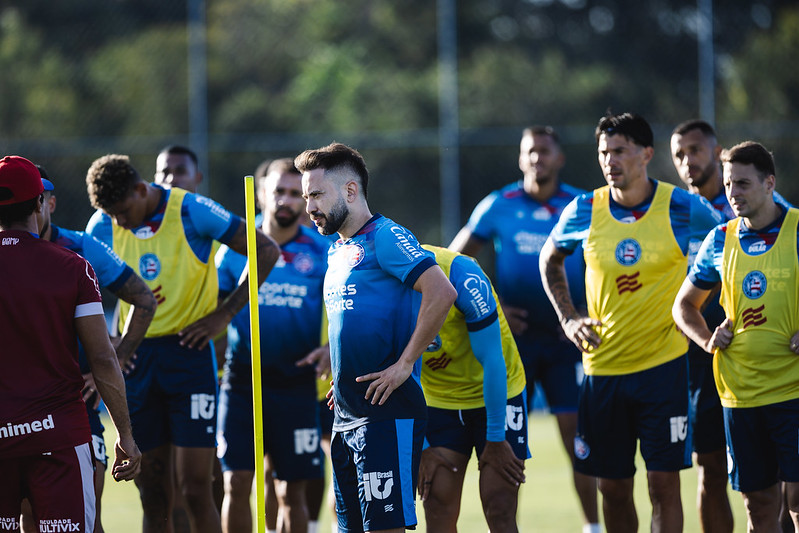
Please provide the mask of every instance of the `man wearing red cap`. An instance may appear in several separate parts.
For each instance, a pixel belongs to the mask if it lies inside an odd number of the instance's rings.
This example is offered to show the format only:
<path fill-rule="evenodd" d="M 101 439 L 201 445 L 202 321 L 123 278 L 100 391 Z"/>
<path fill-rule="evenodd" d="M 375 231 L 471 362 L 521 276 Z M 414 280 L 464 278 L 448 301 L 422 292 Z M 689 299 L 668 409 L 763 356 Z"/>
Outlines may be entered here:
<path fill-rule="evenodd" d="M 19 530 L 20 502 L 27 497 L 31 502 L 38 531 L 93 531 L 95 512 L 91 435 L 81 391 L 83 384 L 78 362 L 77 340 L 83 344 L 94 374 L 97 387 L 104 399 L 119 436 L 115 446 L 115 458 L 112 474 L 116 480 L 131 480 L 139 471 L 141 455 L 133 439 L 128 415 L 124 382 L 114 350 L 108 338 L 97 279 L 90 265 L 81 257 L 54 244 L 38 238 L 44 188 L 37 168 L 28 160 L 16 155 L 0 159 L 0 317 L 0 335 L 3 347 L 0 356 L 0 529 Z"/>

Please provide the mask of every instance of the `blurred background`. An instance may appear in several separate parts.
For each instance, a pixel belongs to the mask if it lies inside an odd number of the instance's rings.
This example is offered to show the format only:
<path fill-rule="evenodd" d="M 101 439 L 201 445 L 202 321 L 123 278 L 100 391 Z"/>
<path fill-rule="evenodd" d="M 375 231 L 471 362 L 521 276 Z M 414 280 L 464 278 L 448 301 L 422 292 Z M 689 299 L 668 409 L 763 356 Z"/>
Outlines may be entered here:
<path fill-rule="evenodd" d="M 244 213 L 243 180 L 263 159 L 288 156 L 338 140 L 361 150 L 371 171 L 370 206 L 411 228 L 422 241 L 447 244 L 478 201 L 490 191 L 519 178 L 518 143 L 524 126 L 550 123 L 560 132 L 568 162 L 561 175 L 566 182 L 588 189 L 604 184 L 596 159 L 593 129 L 604 112 L 634 111 L 648 118 L 655 132 L 655 159 L 650 166 L 650 176 L 679 183 L 668 153 L 669 133 L 678 122 L 699 116 L 716 125 L 723 146 L 755 138 L 776 154 L 778 191 L 798 205 L 799 129 L 799 6 L 795 0 L 646 0 L 58 0 L 1 0 L 0 13 L 0 153 L 23 155 L 46 167 L 55 182 L 59 202 L 55 222 L 64 227 L 83 229 L 92 211 L 85 194 L 84 173 L 95 158 L 111 152 L 128 154 L 144 178 L 153 177 L 156 153 L 168 143 L 186 144 L 199 153 L 205 180 L 200 191 L 240 214 Z"/>

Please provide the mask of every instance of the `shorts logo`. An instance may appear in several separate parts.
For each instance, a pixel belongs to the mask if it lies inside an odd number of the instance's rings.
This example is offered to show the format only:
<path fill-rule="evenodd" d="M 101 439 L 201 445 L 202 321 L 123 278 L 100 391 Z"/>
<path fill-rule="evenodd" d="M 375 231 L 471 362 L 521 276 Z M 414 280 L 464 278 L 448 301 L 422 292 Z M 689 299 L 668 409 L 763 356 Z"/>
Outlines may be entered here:
<path fill-rule="evenodd" d="M 0 517 L 0 530 L 14 531 L 19 529 L 20 525 L 17 517 Z"/>
<path fill-rule="evenodd" d="M 155 254 L 148 253 L 141 257 L 139 263 L 139 270 L 142 278 L 148 281 L 155 279 L 159 274 L 161 270 L 161 266 L 160 261 Z"/>
<path fill-rule="evenodd" d="M 345 252 L 346 254 L 346 260 L 347 264 L 350 268 L 354 268 L 362 262 L 365 256 L 365 251 L 362 245 L 358 244 L 347 245 Z"/>
<path fill-rule="evenodd" d="M 639 260 L 641 256 L 641 248 L 638 242 L 633 239 L 624 239 L 616 246 L 615 256 L 618 263 L 625 266 L 635 265 Z"/>
<path fill-rule="evenodd" d="M 314 266 L 314 261 L 309 255 L 300 253 L 295 255 L 293 259 L 292 264 L 295 270 L 302 274 L 308 274 L 313 270 Z"/>
<path fill-rule="evenodd" d="M 436 335 L 436 336 L 433 340 L 428 346 L 425 351 L 428 352 L 434 352 L 440 350 L 442 346 L 442 341 L 440 335 Z"/>
<path fill-rule="evenodd" d="M 394 482 L 393 477 L 393 471 L 387 472 L 368 472 L 364 473 L 364 492 L 366 501 L 370 501 L 374 499 L 384 500 L 390 496 Z"/>
<path fill-rule="evenodd" d="M 638 271 L 633 274 L 629 275 L 622 275 L 616 278 L 615 282 L 616 281 L 618 292 L 620 295 L 626 292 L 634 292 L 641 288 L 642 286 L 638 279 L 641 271 Z"/>
<path fill-rule="evenodd" d="M 75 522 L 73 523 L 71 519 L 48 519 L 48 520 L 39 520 L 39 533 L 51 533 L 60 532 L 81 531 L 80 522 Z"/>
<path fill-rule="evenodd" d="M 215 411 L 215 399 L 214 395 L 204 394 L 191 394 L 191 420 L 197 420 L 202 419 L 209 420 L 213 418 Z"/>
<path fill-rule="evenodd" d="M 687 436 L 688 424 L 688 416 L 678 416 L 669 418 L 670 424 L 670 439 L 671 443 L 677 443 L 685 440 Z"/>
<path fill-rule="evenodd" d="M 389 504 L 384 506 L 384 512 L 389 513 L 387 512 L 391 512 L 394 510 L 393 505 L 394 504 Z"/>
<path fill-rule="evenodd" d="M 294 435 L 295 455 L 310 454 L 316 452 L 319 446 L 319 434 L 316 428 L 303 428 L 301 429 L 294 429 Z"/>
<path fill-rule="evenodd" d="M 524 423 L 524 409 L 520 406 L 510 405 L 506 405 L 506 430 L 518 431 L 522 430 Z"/>
<path fill-rule="evenodd" d="M 590 455 L 590 448 L 586 442 L 580 437 L 576 436 L 574 440 L 574 449 L 575 455 L 577 459 L 584 460 Z"/>
<path fill-rule="evenodd" d="M 452 358 L 445 352 L 438 357 L 432 357 L 426 360 L 424 364 L 431 370 L 435 371 L 445 369 L 452 360 Z"/>
<path fill-rule="evenodd" d="M 743 327 L 744 329 L 750 326 L 758 326 L 763 324 L 768 320 L 762 313 L 765 306 L 761 305 L 760 307 L 754 308 L 749 308 L 743 311 L 741 317 L 743 321 Z"/>
<path fill-rule="evenodd" d="M 742 285 L 742 289 L 747 298 L 752 299 L 757 299 L 765 293 L 767 286 L 767 280 L 765 275 L 759 271 L 752 271 L 747 274 L 744 279 Z"/>

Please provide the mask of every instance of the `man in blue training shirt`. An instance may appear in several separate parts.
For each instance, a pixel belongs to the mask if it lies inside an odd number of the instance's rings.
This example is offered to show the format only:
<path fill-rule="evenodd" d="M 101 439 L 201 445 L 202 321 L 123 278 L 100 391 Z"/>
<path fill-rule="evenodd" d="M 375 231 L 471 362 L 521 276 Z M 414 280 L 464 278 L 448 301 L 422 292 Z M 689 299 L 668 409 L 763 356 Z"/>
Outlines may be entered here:
<path fill-rule="evenodd" d="M 339 528 L 348 531 L 383 531 L 398 533 L 416 526 L 414 493 L 426 421 L 426 407 L 419 379 L 418 359 L 437 334 L 458 295 L 430 253 L 422 249 L 412 232 L 379 214 L 371 215 L 367 201 L 368 172 L 361 154 L 344 144 L 334 143 L 316 150 L 307 150 L 295 158 L 295 165 L 303 173 L 302 184 L 308 212 L 322 235 L 339 234 L 328 254 L 328 269 L 323 286 L 328 319 L 333 386 L 329 403 L 336 409 L 331 448 Z"/>
<path fill-rule="evenodd" d="M 173 455 L 178 474 L 179 489 L 185 496 L 192 530 L 198 532 L 221 532 L 220 518 L 211 493 L 213 456 L 215 451 L 217 374 L 213 347 L 209 343 L 246 304 L 248 299 L 247 278 L 223 301 L 218 302 L 218 282 L 216 268 L 211 256 L 214 241 L 218 240 L 239 253 L 247 254 L 245 222 L 208 198 L 177 188 L 167 189 L 144 181 L 127 156 L 111 154 L 95 160 L 87 172 L 86 183 L 90 201 L 97 211 L 89 221 L 87 232 L 110 245 L 124 261 L 135 266 L 158 300 L 156 314 L 138 351 L 136 367 L 125 377 L 134 433 L 143 452 L 142 473 L 137 479 L 144 515 L 144 532 L 171 527 Z M 256 229 L 256 244 L 259 282 L 263 281 L 279 256 L 279 248 L 271 238 Z M 122 303 L 120 320 L 123 324 L 129 311 Z"/>
<path fill-rule="evenodd" d="M 263 214 L 262 230 L 281 246 L 281 257 L 259 290 L 260 335 L 264 341 L 261 347 L 261 365 L 263 406 L 264 452 L 268 457 L 278 502 L 277 525 L 270 528 L 288 533 L 311 530 L 309 504 L 305 497 L 309 480 L 324 479 L 324 465 L 321 454 L 316 375 L 314 365 L 297 366 L 297 362 L 310 355 L 327 357 L 327 347 L 319 346 L 323 321 L 323 283 L 331 241 L 308 227 L 300 224 L 301 217 L 306 217 L 300 174 L 290 159 L 276 159 L 256 184 L 257 197 Z M 225 500 L 222 513 L 223 530 L 233 532 L 252 532 L 250 496 L 254 473 L 253 415 L 252 373 L 249 307 L 244 308 L 229 325 L 225 368 L 220 393 L 218 430 L 220 455 L 225 481 Z M 217 252 L 220 298 L 235 288 L 246 265 L 246 257 L 224 246 Z"/>
<path fill-rule="evenodd" d="M 496 262 L 496 289 L 523 362 L 526 376 L 528 409 L 532 407 L 536 383 L 540 383 L 551 413 L 555 415 L 564 447 L 571 460 L 577 424 L 577 401 L 582 368 L 579 350 L 566 338 L 559 326 L 557 317 L 548 300 L 537 272 L 540 250 L 565 207 L 573 198 L 584 192 L 560 181 L 559 173 L 565 162 L 558 135 L 551 126 L 534 126 L 525 129 L 520 143 L 519 164 L 523 179 L 491 193 L 478 204 L 467 223 L 448 247 L 452 250 L 475 257 L 492 239 Z M 583 511 L 584 530 L 589 533 L 599 533 L 596 480 L 572 469 L 574 485 Z M 565 263 L 570 287 L 578 307 L 585 308 L 584 283 L 584 262 L 581 254 L 573 254 Z"/>

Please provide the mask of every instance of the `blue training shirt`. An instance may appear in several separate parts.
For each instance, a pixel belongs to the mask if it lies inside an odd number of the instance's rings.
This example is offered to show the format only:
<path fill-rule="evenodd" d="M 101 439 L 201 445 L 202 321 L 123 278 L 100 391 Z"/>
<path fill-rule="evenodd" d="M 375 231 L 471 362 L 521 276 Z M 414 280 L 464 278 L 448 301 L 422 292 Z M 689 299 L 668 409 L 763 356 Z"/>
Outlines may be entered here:
<path fill-rule="evenodd" d="M 467 224 L 473 236 L 486 241 L 493 239 L 496 261 L 496 290 L 501 299 L 509 305 L 527 310 L 529 318 L 528 335 L 558 334 L 559 326 L 557 316 L 543 288 L 538 265 L 540 251 L 564 208 L 577 196 L 586 191 L 561 183 L 556 193 L 544 203 L 535 200 L 523 189 L 523 182 L 519 181 L 491 193 L 476 206 Z M 582 254 L 575 254 L 565 261 L 568 282 L 578 307 L 584 307 L 585 297 L 584 262 Z"/>
<path fill-rule="evenodd" d="M 216 202 L 206 197 L 189 192 L 185 195 L 181 209 L 181 217 L 183 224 L 185 237 L 198 259 L 204 263 L 209 261 L 214 239 L 227 245 L 241 223 L 241 218 L 227 210 Z M 113 223 L 110 217 L 98 209 L 89 220 L 85 231 L 113 248 Z M 142 225 L 130 231 L 144 238 L 157 231 L 160 226 L 171 189 L 165 189 L 157 185 L 149 184 L 161 191 L 161 197 L 157 208 Z"/>
<path fill-rule="evenodd" d="M 723 220 L 722 216 L 703 196 L 692 194 L 683 189 L 675 188 L 671 197 L 669 213 L 672 232 L 682 252 L 688 256 L 689 264 L 691 264 L 702 241 L 711 229 Z M 564 210 L 551 235 L 553 242 L 557 249 L 566 254 L 572 254 L 588 237 L 591 222 L 594 191 L 576 197 Z M 655 186 L 650 197 L 639 205 L 628 208 L 616 202 L 610 196 L 610 210 L 614 218 L 623 222 L 633 222 L 645 214 L 649 208 L 654 197 L 658 182 L 649 178 Z"/>
<path fill-rule="evenodd" d="M 421 248 L 415 236 L 404 227 L 377 213 L 351 239 L 335 241 L 328 253 L 328 268 L 324 283 L 324 296 L 329 322 L 329 337 L 335 399 L 334 431 L 346 431 L 375 420 L 390 419 L 426 419 L 426 405 L 421 387 L 418 361 L 412 375 L 390 395 L 385 405 L 373 405 L 364 398 L 369 382 L 356 383 L 357 377 L 386 369 L 398 360 L 414 331 L 422 295 L 412 288 L 420 275 L 436 264 L 433 254 Z"/>
<path fill-rule="evenodd" d="M 281 246 L 281 256 L 258 291 L 260 323 L 262 380 L 265 385 L 276 387 L 291 387 L 301 383 L 314 383 L 316 378 L 313 366 L 297 367 L 295 363 L 320 345 L 323 310 L 323 283 L 327 265 L 327 251 L 331 244 L 329 240 L 308 227 L 300 226 L 295 237 Z M 228 348 L 226 354 L 225 379 L 232 384 L 251 384 L 251 348 L 249 304 L 233 318 L 228 327 Z M 236 288 L 247 263 L 246 257 L 225 246 L 221 246 L 216 256 L 219 280 L 220 297 L 226 296 Z"/>
<path fill-rule="evenodd" d="M 123 286 L 129 277 L 133 274 L 133 270 L 105 243 L 84 232 L 66 229 L 52 225 L 50 240 L 56 244 L 73 251 L 86 259 L 92 266 L 96 274 L 100 286 L 114 292 Z"/>

